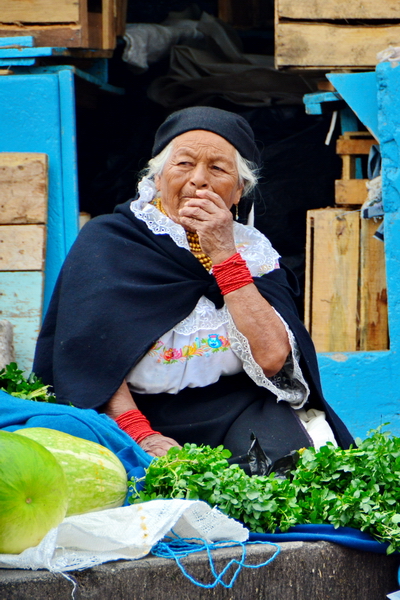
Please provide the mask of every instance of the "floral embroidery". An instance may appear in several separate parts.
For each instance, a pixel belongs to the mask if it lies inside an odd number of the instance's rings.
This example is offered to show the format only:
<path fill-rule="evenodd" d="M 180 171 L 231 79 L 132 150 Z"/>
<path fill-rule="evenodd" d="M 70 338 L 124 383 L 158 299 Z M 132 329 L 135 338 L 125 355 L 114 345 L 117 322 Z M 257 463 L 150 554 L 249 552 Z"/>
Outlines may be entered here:
<path fill-rule="evenodd" d="M 162 340 L 158 340 L 149 351 L 148 354 L 157 358 L 157 362 L 163 364 L 182 363 L 196 356 L 208 357 L 217 352 L 222 351 L 226 351 L 230 346 L 230 342 L 225 336 L 217 334 L 209 334 L 207 338 L 202 338 L 196 337 L 194 342 L 189 345 L 185 345 L 181 348 L 167 348 L 164 344 Z"/>

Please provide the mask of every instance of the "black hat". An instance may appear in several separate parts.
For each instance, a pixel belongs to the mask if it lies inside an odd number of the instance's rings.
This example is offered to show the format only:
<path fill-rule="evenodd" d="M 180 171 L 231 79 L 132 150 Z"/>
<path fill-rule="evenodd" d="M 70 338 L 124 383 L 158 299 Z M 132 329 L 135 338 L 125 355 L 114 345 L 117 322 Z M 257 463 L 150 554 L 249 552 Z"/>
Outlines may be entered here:
<path fill-rule="evenodd" d="M 199 129 L 209 131 L 217 134 L 224 138 L 234 146 L 239 152 L 242 157 L 260 166 L 260 155 L 256 145 L 253 131 L 248 122 L 241 116 L 235 113 L 211 107 L 198 106 L 183 109 L 172 113 L 157 130 L 152 152 L 153 157 L 157 155 L 176 137 L 188 131 Z"/>

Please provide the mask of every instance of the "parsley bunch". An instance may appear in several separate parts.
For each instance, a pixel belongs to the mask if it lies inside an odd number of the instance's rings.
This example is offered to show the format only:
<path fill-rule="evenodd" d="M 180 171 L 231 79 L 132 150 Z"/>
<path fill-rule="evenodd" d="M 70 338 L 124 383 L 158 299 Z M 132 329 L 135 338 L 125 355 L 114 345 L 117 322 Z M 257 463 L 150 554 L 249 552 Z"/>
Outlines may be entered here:
<path fill-rule="evenodd" d="M 51 387 L 43 384 L 42 380 L 32 373 L 26 378 L 23 371 L 19 369 L 16 363 L 12 362 L 4 368 L 0 370 L 0 389 L 8 393 L 13 396 L 24 399 L 55 403 L 57 398 L 47 390 Z"/>
<path fill-rule="evenodd" d="M 296 467 L 287 479 L 277 479 L 273 473 L 267 476 L 249 476 L 237 465 L 229 465 L 230 452 L 222 446 L 213 449 L 208 446 L 185 445 L 182 449 L 171 448 L 166 455 L 152 462 L 146 471 L 144 490 L 138 492 L 137 485 L 140 481 L 131 480 L 132 495 L 131 502 L 142 502 L 157 498 L 182 498 L 203 500 L 246 525 L 253 532 L 287 531 L 293 525 L 311 523 L 315 524 L 328 523 L 335 527 L 348 526 L 370 533 L 377 540 L 389 543 L 387 554 L 400 550 L 400 438 L 391 436 L 380 427 L 364 440 L 357 440 L 357 447 L 344 450 L 329 444 L 316 451 L 312 448 L 302 450 Z"/>

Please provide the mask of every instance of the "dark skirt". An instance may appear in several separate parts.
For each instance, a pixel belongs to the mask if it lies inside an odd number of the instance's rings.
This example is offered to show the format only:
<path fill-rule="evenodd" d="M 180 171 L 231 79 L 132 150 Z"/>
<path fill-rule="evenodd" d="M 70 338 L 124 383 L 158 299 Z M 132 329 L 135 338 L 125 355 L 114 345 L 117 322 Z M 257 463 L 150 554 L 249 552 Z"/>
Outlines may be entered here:
<path fill-rule="evenodd" d="M 255 435 L 264 451 L 272 463 L 294 450 L 314 445 L 296 413 L 286 401 L 277 402 L 276 397 L 266 389 L 258 386 L 243 372 L 232 376 L 222 376 L 218 382 L 202 388 L 185 388 L 177 394 L 134 394 L 134 399 L 138 407 L 148 418 L 153 429 L 176 440 L 181 445 L 187 442 L 208 445 L 215 447 L 222 444 L 232 452 L 231 461 L 247 468 L 247 454 L 251 444 L 251 434 Z"/>

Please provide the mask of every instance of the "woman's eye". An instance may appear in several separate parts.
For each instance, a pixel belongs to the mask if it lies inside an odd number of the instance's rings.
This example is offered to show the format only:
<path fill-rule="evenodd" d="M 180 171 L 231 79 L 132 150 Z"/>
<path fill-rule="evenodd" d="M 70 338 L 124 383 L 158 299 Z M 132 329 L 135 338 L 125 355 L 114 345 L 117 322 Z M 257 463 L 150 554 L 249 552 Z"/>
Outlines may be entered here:
<path fill-rule="evenodd" d="M 179 164 L 181 166 L 187 166 L 191 164 L 189 161 L 180 161 Z"/>
<path fill-rule="evenodd" d="M 224 170 L 222 168 L 216 165 L 213 165 L 212 169 L 215 170 L 220 171 Z"/>

